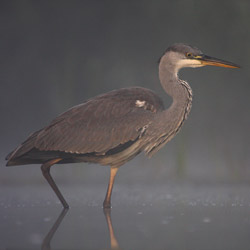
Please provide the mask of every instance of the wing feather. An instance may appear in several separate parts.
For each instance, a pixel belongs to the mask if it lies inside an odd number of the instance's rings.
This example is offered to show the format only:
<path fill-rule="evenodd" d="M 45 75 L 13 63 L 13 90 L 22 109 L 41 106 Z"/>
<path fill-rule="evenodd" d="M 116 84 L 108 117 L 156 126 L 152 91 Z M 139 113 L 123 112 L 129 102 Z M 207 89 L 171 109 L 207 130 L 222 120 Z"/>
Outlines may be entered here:
<path fill-rule="evenodd" d="M 22 155 L 33 148 L 43 151 L 59 151 L 82 154 L 91 153 L 106 154 L 104 153 L 122 144 L 136 140 L 140 135 L 143 127 L 151 122 L 153 114 L 163 109 L 163 105 L 160 99 L 152 91 L 142 88 L 136 87 L 134 88 L 122 89 L 113 91 L 103 95 L 98 96 L 70 109 L 53 120 L 48 126 L 41 130 L 36 132 L 23 143 L 9 158 Z M 154 109 L 150 110 L 146 108 L 135 106 L 137 100 L 144 100 Z"/>

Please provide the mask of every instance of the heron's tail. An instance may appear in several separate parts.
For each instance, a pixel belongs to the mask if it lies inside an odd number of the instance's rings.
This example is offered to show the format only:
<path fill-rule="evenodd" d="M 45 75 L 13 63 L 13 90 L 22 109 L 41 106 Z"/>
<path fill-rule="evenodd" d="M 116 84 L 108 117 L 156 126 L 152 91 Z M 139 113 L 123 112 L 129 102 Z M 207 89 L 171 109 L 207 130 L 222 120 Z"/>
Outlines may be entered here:
<path fill-rule="evenodd" d="M 29 152 L 34 148 L 35 144 L 36 136 L 37 136 L 37 132 L 35 132 L 28 137 L 26 141 L 25 141 L 19 146 L 14 150 L 7 155 L 5 159 L 7 160 L 7 162 L 6 166 L 23 165 L 28 164 L 32 164 L 31 159 L 28 158 L 30 157 L 26 157 Z"/>

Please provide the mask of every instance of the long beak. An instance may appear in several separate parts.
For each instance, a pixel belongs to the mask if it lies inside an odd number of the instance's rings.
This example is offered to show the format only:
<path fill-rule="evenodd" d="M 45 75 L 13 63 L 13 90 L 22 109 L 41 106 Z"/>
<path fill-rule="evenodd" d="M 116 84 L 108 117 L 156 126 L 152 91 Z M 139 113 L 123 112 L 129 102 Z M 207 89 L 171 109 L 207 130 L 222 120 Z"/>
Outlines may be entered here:
<path fill-rule="evenodd" d="M 200 55 L 202 56 L 197 56 L 196 59 L 197 59 L 204 65 L 209 65 L 221 67 L 234 68 L 240 68 L 240 66 L 236 64 L 223 60 L 212 57 L 205 55 Z"/>

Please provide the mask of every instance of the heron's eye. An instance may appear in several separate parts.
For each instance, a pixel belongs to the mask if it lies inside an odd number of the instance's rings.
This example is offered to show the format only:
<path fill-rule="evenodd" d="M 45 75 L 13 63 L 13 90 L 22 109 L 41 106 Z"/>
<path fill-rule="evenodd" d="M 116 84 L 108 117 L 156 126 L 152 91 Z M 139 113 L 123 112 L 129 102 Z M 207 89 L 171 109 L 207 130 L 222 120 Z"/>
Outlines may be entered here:
<path fill-rule="evenodd" d="M 191 58 L 193 56 L 192 53 L 186 53 L 186 57 Z"/>

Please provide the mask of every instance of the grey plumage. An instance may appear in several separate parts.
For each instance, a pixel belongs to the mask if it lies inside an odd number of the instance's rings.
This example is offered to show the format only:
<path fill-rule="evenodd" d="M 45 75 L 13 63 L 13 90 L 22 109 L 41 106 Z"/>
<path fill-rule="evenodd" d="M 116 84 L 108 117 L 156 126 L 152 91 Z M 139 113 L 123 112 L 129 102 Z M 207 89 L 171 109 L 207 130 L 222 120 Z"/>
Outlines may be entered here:
<path fill-rule="evenodd" d="M 33 134 L 12 153 L 8 157 L 8 165 L 17 165 L 22 159 L 22 164 L 43 163 L 56 157 L 63 157 L 64 159 L 59 163 L 85 161 L 92 161 L 97 162 L 106 155 L 110 156 L 118 152 L 123 150 L 141 137 L 145 127 L 150 123 L 154 114 L 163 110 L 163 104 L 159 97 L 151 91 L 143 88 L 135 87 L 132 88 L 116 90 L 103 95 L 98 96 L 70 109 L 53 120 L 49 125 Z M 145 101 L 145 105 L 141 107 L 136 106 L 136 100 L 141 100 Z M 44 152 L 51 152 L 48 154 L 44 154 Z"/>
<path fill-rule="evenodd" d="M 190 111 L 192 102 L 192 91 L 188 83 L 178 78 L 178 71 L 184 67 L 201 67 L 207 65 L 211 65 L 235 68 L 239 66 L 232 63 L 213 58 L 203 55 L 201 51 L 193 47 L 183 44 L 175 44 L 169 47 L 161 58 L 159 64 L 159 76 L 162 86 L 167 94 L 172 97 L 173 101 L 171 105 L 168 109 L 164 109 L 162 101 L 155 93 L 148 89 L 137 87 L 115 90 L 105 94 L 98 96 L 70 109 L 53 120 L 49 125 L 34 133 L 15 150 L 6 157 L 8 161 L 6 166 L 38 163 L 42 164 L 42 170 L 45 177 L 61 201 L 65 208 L 68 206 L 49 173 L 50 167 L 54 164 L 78 162 L 91 162 L 111 166 L 111 174 L 110 181 L 106 197 L 104 203 L 104 207 L 110 207 L 111 194 L 114 180 L 118 167 L 134 157 L 138 154 L 143 151 L 150 157 L 175 136 L 180 129 L 187 117 Z"/>

